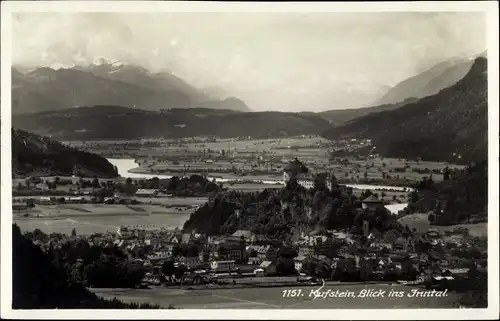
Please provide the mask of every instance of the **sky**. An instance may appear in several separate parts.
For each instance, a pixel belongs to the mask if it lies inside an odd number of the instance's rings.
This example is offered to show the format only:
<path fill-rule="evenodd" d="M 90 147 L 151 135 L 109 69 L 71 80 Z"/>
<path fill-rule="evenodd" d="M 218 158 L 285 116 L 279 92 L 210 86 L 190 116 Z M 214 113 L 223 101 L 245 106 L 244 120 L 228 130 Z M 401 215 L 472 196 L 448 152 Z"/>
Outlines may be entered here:
<path fill-rule="evenodd" d="M 142 66 L 154 71 L 169 71 L 197 88 L 242 99 L 254 111 L 270 110 L 283 111 L 319 111 L 331 109 L 359 108 L 369 106 L 395 84 L 442 61 L 458 57 L 468 57 L 486 50 L 485 17 L 483 13 L 462 12 L 448 13 L 429 12 L 377 13 L 273 13 L 164 12 L 158 13 L 24 13 L 15 15 L 13 21 L 13 63 L 29 67 L 36 66 L 87 64 L 100 57 Z"/>

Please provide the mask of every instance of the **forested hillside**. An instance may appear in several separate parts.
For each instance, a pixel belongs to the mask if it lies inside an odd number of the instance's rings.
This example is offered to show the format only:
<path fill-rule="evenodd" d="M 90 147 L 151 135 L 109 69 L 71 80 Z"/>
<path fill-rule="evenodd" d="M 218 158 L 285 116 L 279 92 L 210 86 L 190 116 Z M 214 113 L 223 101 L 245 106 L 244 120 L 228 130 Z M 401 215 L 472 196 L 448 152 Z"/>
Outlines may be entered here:
<path fill-rule="evenodd" d="M 97 176 L 102 177 L 116 177 L 118 174 L 116 168 L 104 158 L 100 156 L 68 147 L 50 138 L 36 135 L 25 131 L 12 129 L 12 172 L 13 176 L 39 176 L 43 175 L 48 176 L 59 175 L 63 176 L 80 175 L 91 177 Z"/>
<path fill-rule="evenodd" d="M 419 189 L 415 192 L 411 193 L 410 201 L 407 211 L 413 213 L 425 213 L 432 211 L 429 218 L 432 224 L 441 225 L 450 225 L 464 223 L 480 222 L 486 219 L 488 214 L 488 164 L 485 160 L 478 163 L 469 165 L 466 169 L 453 171 L 446 169 L 444 176 L 444 180 L 439 182 L 434 182 L 430 180 L 425 180 L 419 184 Z"/>
<path fill-rule="evenodd" d="M 210 235 L 219 234 L 231 234 L 240 229 L 250 230 L 255 233 L 283 241 L 288 241 L 302 231 L 317 229 L 350 229 L 353 234 L 360 234 L 363 219 L 367 220 L 373 228 L 383 231 L 403 228 L 397 222 L 397 217 L 390 215 L 383 206 L 375 211 L 361 209 L 361 200 L 368 196 L 369 192 L 365 193 L 359 198 L 343 193 L 337 186 L 331 191 L 325 186 L 325 182 L 318 175 L 315 187 L 308 190 L 297 184 L 294 178 L 282 190 L 266 190 L 254 193 L 241 193 L 234 191 L 220 193 L 209 202 L 195 211 L 185 223 L 183 229 L 189 231 L 196 230 Z"/>
<path fill-rule="evenodd" d="M 102 299 L 87 290 L 83 284 L 74 281 L 69 271 L 71 264 L 57 264 L 57 259 L 53 252 L 44 252 L 29 239 L 22 235 L 18 225 L 12 225 L 12 309 L 135 309 L 139 308 L 146 309 L 156 309 L 160 307 L 147 304 L 140 305 L 136 304 L 127 304 L 115 299 L 111 301 Z"/>
<path fill-rule="evenodd" d="M 332 125 L 336 126 L 343 125 L 357 118 L 371 114 L 379 112 L 393 110 L 401 107 L 407 104 L 418 101 L 418 99 L 414 98 L 409 98 L 401 102 L 393 104 L 388 104 L 370 107 L 361 108 L 357 109 L 348 109 L 330 110 L 319 113 L 322 117 L 329 121 Z"/>
<path fill-rule="evenodd" d="M 471 160 L 484 160 L 487 156 L 487 123 L 488 119 L 487 96 L 487 60 L 483 58 L 477 58 L 468 74 L 456 84 L 439 92 L 435 95 L 427 97 L 394 110 L 371 114 L 357 119 L 346 125 L 324 131 L 323 136 L 330 139 L 337 139 L 343 137 L 362 137 L 371 139 L 380 154 L 384 156 L 411 159 L 419 159 L 434 161 L 447 161 L 455 163 L 467 163 Z"/>
<path fill-rule="evenodd" d="M 172 138 L 210 135 L 222 137 L 247 137 L 262 138 L 318 134 L 329 127 L 328 121 L 314 113 L 296 113 L 262 112 L 243 113 L 230 110 L 223 110 L 199 108 L 179 109 L 172 109 L 160 111 L 147 111 L 116 106 L 96 106 L 77 108 L 54 112 L 45 112 L 28 115 L 18 115 L 13 117 L 13 126 L 42 135 L 46 135 L 67 140 L 116 139 L 135 139 L 143 137 L 165 137 Z"/>

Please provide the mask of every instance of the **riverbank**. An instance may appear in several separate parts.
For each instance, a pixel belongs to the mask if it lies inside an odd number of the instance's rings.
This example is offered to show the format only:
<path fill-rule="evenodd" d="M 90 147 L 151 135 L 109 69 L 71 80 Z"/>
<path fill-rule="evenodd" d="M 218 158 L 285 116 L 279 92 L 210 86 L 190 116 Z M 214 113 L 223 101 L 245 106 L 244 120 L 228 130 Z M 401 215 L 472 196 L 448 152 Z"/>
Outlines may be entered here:
<path fill-rule="evenodd" d="M 115 159 L 109 158 L 108 161 L 117 167 L 120 176 L 135 179 L 150 179 L 154 177 L 162 179 L 168 179 L 175 175 L 157 174 L 153 174 L 146 168 L 141 168 L 134 159 Z M 257 184 L 284 185 L 283 179 L 277 179 L 278 176 L 237 176 L 232 173 L 232 176 L 228 175 L 225 177 L 220 177 L 206 176 L 210 180 L 215 179 L 215 181 L 223 183 L 226 182 L 242 182 L 246 184 L 250 182 Z M 405 186 L 392 186 L 386 185 L 347 183 L 346 185 L 355 189 L 367 189 L 381 191 L 390 191 L 409 192 L 413 190 L 411 187 Z M 216 176 L 220 176 L 218 173 Z"/>

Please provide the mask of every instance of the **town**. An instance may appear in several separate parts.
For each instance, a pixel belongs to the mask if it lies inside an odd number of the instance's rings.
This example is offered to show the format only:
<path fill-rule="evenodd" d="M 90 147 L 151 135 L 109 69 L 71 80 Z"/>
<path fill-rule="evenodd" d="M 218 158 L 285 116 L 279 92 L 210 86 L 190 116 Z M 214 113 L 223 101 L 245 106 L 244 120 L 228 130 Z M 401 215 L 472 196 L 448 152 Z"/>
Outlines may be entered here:
<path fill-rule="evenodd" d="M 480 280 L 486 281 L 487 243 L 485 238 L 470 235 L 468 229 L 459 227 L 441 232 L 434 228 L 419 232 L 414 228 L 396 226 L 380 231 L 366 219 L 360 222 L 361 229 L 352 228 L 332 229 L 317 226 L 313 229 L 303 225 L 293 215 L 291 219 L 295 226 L 292 235 L 284 239 L 265 233 L 260 234 L 241 228 L 232 233 L 209 233 L 195 229 L 169 229 L 143 225 L 121 226 L 115 230 L 81 236 L 75 228 L 69 236 L 58 233 L 45 234 L 38 229 L 25 235 L 46 251 L 61 251 L 63 257 L 72 257 L 73 261 L 68 263 L 81 267 L 71 273 L 71 277 L 91 288 L 122 287 L 186 287 L 193 289 L 236 287 L 290 286 L 319 284 L 323 282 L 395 282 L 408 285 L 453 289 L 453 284 L 475 284 Z M 283 179 L 286 183 L 285 190 L 295 183 L 306 190 L 322 184 L 331 191 L 333 187 L 348 197 L 353 194 L 352 188 L 336 183 L 335 177 L 328 174 L 313 174 L 296 158 L 283 168 Z M 92 264 L 87 263 L 90 248 L 100 253 L 119 257 L 126 267 L 124 276 L 111 278 L 106 276 L 101 260 L 109 260 L 102 257 Z M 360 202 L 358 213 L 364 212 L 373 215 L 387 211 L 382 200 L 368 190 Z M 141 204 L 124 193 L 110 196 L 100 195 L 104 204 Z M 158 197 L 159 189 L 135 188 L 131 194 L 153 200 Z M 33 201 L 30 197 L 31 205 L 58 203 L 57 198 L 44 196 Z M 246 208 L 235 209 L 233 215 L 238 218 L 252 216 L 251 205 Z M 26 198 L 21 198 L 13 206 L 19 211 L 26 210 Z M 82 196 L 68 198 L 64 203 L 84 203 Z M 98 181 L 86 183 L 80 181 L 104 190 Z M 271 214 L 289 220 L 283 213 Z M 212 188 L 216 191 L 221 187 L 213 182 Z M 132 183 L 127 179 L 124 190 Z M 111 180 L 103 186 L 114 186 Z M 87 264 L 93 268 L 83 268 L 82 264 Z M 305 215 L 299 210 L 296 215 Z M 143 185 L 152 184 L 147 180 Z M 173 195 L 165 194 L 168 199 Z M 208 202 L 214 202 L 214 196 Z"/>

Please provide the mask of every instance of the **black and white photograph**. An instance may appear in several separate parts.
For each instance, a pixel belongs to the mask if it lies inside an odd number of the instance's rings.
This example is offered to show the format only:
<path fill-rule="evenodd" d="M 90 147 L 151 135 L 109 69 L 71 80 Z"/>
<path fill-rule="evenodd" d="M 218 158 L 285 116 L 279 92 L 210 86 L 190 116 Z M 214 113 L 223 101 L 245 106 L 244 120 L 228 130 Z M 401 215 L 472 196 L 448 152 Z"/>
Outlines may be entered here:
<path fill-rule="evenodd" d="M 498 318 L 498 162 L 498 3 L 494 1 L 458 2 L 404 2 L 312 3 L 93 1 L 2 1 L 1 182 L 2 318 L 23 318 L 60 317 L 97 318 L 231 318 L 300 319 L 373 318 L 383 319 Z"/>

